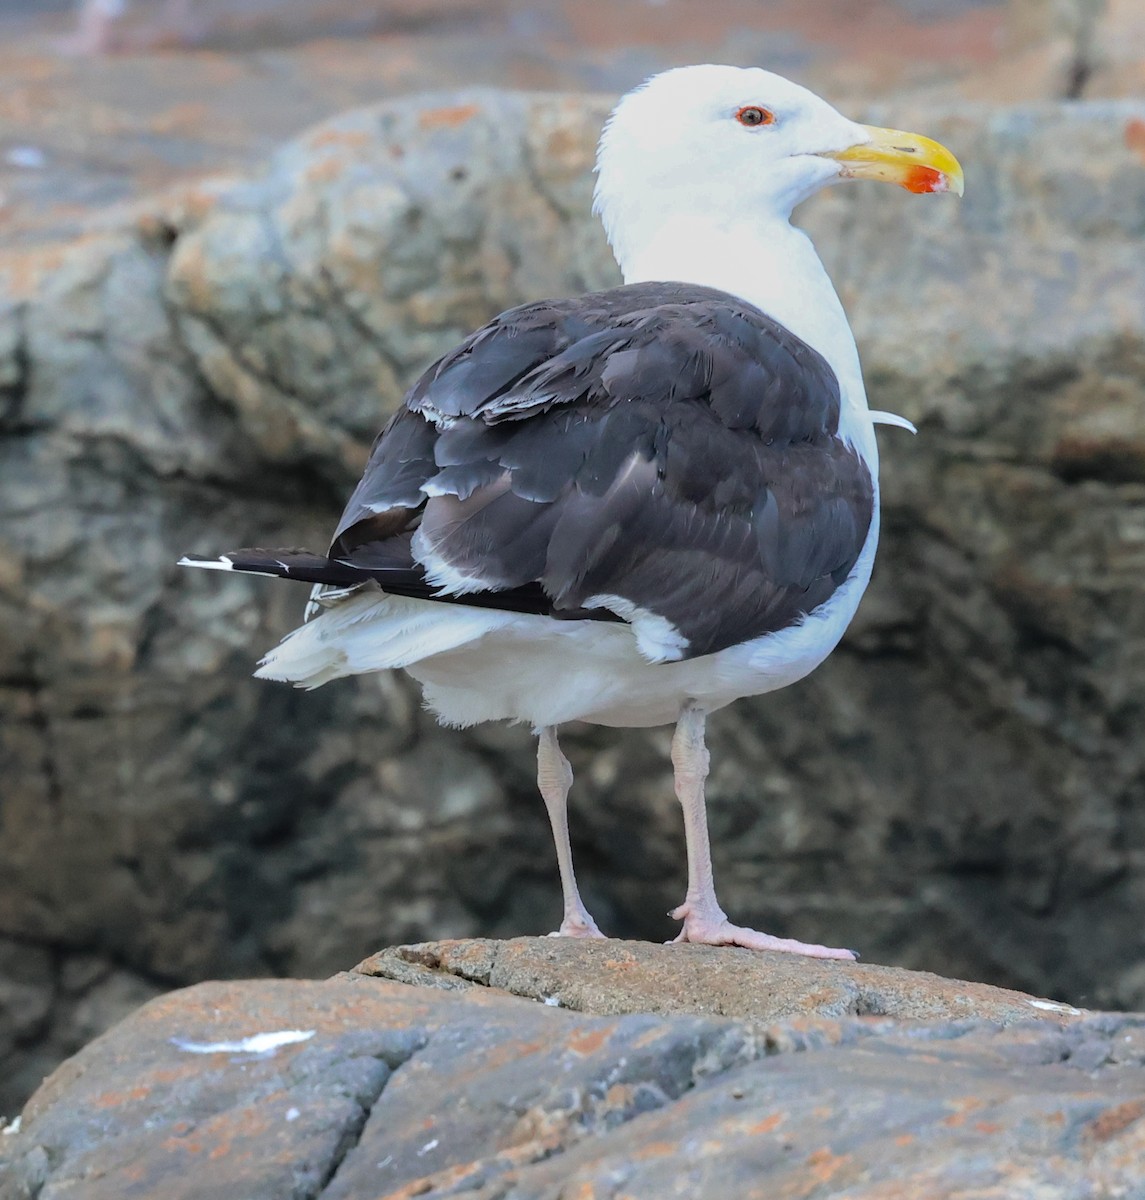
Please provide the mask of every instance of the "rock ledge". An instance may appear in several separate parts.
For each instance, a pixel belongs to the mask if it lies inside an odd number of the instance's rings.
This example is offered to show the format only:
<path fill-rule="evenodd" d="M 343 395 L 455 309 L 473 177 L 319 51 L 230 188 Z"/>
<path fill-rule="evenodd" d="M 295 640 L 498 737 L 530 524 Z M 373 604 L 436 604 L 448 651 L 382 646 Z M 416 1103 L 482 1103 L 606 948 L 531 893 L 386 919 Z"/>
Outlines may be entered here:
<path fill-rule="evenodd" d="M 441 942 L 386 950 L 327 982 L 267 980 L 202 984 L 150 1002 L 55 1071 L 0 1141 L 0 1200 L 87 1199 L 397 1200 L 417 1196 L 504 1200 L 714 1200 L 786 1197 L 1107 1196 L 1139 1196 L 1145 1168 L 1145 1016 L 1087 1013 L 997 989 L 887 968 L 707 948 L 519 939 L 509 942 Z"/>
<path fill-rule="evenodd" d="M 610 940 L 598 942 L 524 937 L 510 940 L 466 939 L 387 948 L 354 967 L 356 973 L 403 983 L 455 990 L 479 986 L 593 1015 L 612 1016 L 633 1013 L 688 1014 L 774 1021 L 803 1016 L 842 1017 L 881 1017 L 929 1022 L 975 1018 L 1007 1025 L 1032 1019 L 1069 1020 L 1085 1016 L 1082 1009 L 1001 988 L 884 966 L 811 959 L 780 953 L 761 953 L 732 947 L 664 946 L 645 942 Z"/>

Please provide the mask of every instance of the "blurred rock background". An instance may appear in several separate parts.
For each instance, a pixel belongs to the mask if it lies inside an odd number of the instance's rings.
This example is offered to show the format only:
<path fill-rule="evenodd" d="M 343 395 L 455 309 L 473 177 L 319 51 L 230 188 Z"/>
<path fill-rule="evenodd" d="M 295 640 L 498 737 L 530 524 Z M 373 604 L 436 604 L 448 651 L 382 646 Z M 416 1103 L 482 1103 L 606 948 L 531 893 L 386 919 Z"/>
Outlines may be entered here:
<path fill-rule="evenodd" d="M 260 542 L 323 545 L 375 432 L 421 367 L 479 322 L 514 302 L 613 283 L 616 273 L 588 209 L 593 141 L 613 97 L 660 66 L 707 59 L 767 65 L 803 80 L 858 116 L 939 136 L 961 156 L 969 184 L 962 204 L 866 187 L 836 189 L 804 214 L 852 314 L 874 404 L 915 419 L 921 435 L 883 434 L 886 528 L 874 585 L 846 644 L 813 678 L 783 694 L 738 705 L 713 720 L 712 826 L 722 898 L 734 917 L 795 936 L 859 945 L 867 958 L 1009 985 L 1085 1005 L 1145 1008 L 1145 15 L 1136 0 L 612 0 L 356 0 L 136 0 L 108 30 L 104 53 L 78 54 L 71 4 L 0 1 L 0 674 L 0 1112 L 12 1112 L 52 1065 L 150 995 L 200 978 L 257 974 L 329 975 L 389 942 L 544 931 L 556 922 L 559 898 L 545 815 L 534 793 L 531 737 L 523 728 L 440 732 L 403 678 L 348 680 L 308 696 L 248 679 L 256 657 L 297 622 L 305 588 L 176 571 L 178 554 Z M 662 939 L 683 889 L 683 840 L 667 764 L 668 732 L 569 731 L 575 848 L 588 904 L 609 932 Z"/>

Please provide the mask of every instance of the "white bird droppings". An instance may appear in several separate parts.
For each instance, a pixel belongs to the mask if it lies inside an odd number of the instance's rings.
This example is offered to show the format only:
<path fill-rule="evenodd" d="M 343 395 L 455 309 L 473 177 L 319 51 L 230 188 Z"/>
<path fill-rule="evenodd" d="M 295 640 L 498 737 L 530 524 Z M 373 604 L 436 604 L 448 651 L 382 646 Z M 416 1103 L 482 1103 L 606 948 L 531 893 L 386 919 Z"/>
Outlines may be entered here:
<path fill-rule="evenodd" d="M 285 1120 L 288 1122 L 292 1122 L 298 1119 L 301 1115 L 300 1110 L 296 1107 L 292 1107 L 285 1113 Z"/>
<path fill-rule="evenodd" d="M 423 1145 L 417 1152 L 417 1156 L 419 1157 L 423 1156 L 436 1148 L 439 1144 L 439 1139 L 435 1138 Z"/>
<path fill-rule="evenodd" d="M 561 1007 L 561 1002 L 558 996 L 554 995 L 548 995 L 543 997 L 543 1002 L 546 1006 Z"/>
<path fill-rule="evenodd" d="M 1032 999 L 1027 1001 L 1031 1006 L 1046 1011 L 1059 1012 L 1071 1015 L 1082 1015 L 1083 1010 L 1061 1003 L 1038 999 Z"/>
<path fill-rule="evenodd" d="M 177 1048 L 189 1053 L 203 1054 L 226 1053 L 247 1053 L 267 1056 L 283 1046 L 309 1040 L 317 1031 L 313 1029 L 308 1031 L 288 1030 L 261 1033 L 237 1040 L 210 1043 L 196 1042 L 178 1038 L 169 1039 Z"/>
<path fill-rule="evenodd" d="M 10 1136 L 19 1132 L 21 1125 L 22 1116 L 17 1116 L 9 1123 L 0 1127 L 0 1134 L 6 1136 Z M 0 1121 L 4 1120 L 0 1117 Z"/>
<path fill-rule="evenodd" d="M 43 150 L 35 146 L 23 145 L 12 147 L 5 155 L 5 160 L 8 165 L 19 168 L 36 170 L 41 169 L 46 165 L 46 156 Z"/>

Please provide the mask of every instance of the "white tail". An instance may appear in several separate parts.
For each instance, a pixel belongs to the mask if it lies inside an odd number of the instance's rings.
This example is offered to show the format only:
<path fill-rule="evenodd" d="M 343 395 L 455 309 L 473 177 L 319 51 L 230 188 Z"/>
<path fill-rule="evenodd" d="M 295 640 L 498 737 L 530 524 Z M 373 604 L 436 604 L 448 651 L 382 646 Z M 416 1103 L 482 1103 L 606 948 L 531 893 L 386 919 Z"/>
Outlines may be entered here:
<path fill-rule="evenodd" d="M 421 660 L 468 644 L 512 620 L 513 613 L 382 594 L 373 592 L 354 595 L 315 616 L 293 632 L 263 658 L 255 674 L 257 678 L 285 681 L 309 690 L 342 676 L 406 667 Z"/>

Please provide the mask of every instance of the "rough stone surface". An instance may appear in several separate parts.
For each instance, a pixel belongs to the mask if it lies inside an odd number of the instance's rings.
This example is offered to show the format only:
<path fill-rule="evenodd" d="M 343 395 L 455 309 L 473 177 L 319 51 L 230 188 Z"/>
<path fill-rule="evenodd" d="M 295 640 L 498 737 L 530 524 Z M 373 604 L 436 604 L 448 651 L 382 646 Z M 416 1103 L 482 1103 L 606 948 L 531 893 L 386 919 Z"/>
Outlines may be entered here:
<path fill-rule="evenodd" d="M 1145 26 L 1137 0 L 819 0 L 707 0 L 703 2 L 630 0 L 532 0 L 525 6 L 510 0 L 194 0 L 130 0 L 115 55 L 91 58 L 61 52 L 74 17 L 75 0 L 4 0 L 0 19 L 0 246 L 79 235 L 94 215 L 147 191 L 223 169 L 241 169 L 301 128 L 345 108 L 415 91 L 470 85 L 617 93 L 656 70 L 690 60 L 761 64 L 794 77 L 848 105 L 888 94 L 1003 104 L 1064 97 L 1110 98 L 1140 95 L 1145 77 Z"/>
<path fill-rule="evenodd" d="M 558 919 L 555 873 L 526 730 L 437 731 L 402 680 L 349 681 L 308 697 L 248 680 L 254 658 L 297 620 L 301 596 L 291 587 L 176 572 L 178 554 L 258 541 L 323 544 L 372 435 L 411 376 L 470 327 L 507 304 L 611 281 L 612 269 L 588 210 L 590 151 L 608 99 L 452 94 L 363 110 L 315 128 L 250 176 L 176 185 L 214 161 L 235 169 L 301 119 L 371 95 L 366 50 L 317 43 L 252 63 L 217 53 L 90 62 L 5 59 L 0 111 L 0 977 L 0 1111 L 11 1112 L 45 1070 L 114 1018 L 161 989 L 217 974 L 328 974 L 383 941 L 546 931 Z M 721 895 L 734 918 L 794 936 L 856 945 L 864 955 L 1108 1007 L 1145 1004 L 1145 759 L 1138 733 L 1145 704 L 1145 402 L 1145 110 L 1139 101 L 988 110 L 967 105 L 948 76 L 948 101 L 881 100 L 866 116 L 942 136 L 966 161 L 970 190 L 962 205 L 865 187 L 835 190 L 806 214 L 855 319 L 874 403 L 914 418 L 921 437 L 885 434 L 886 533 L 874 587 L 845 648 L 800 688 L 724 713 L 713 722 L 712 820 Z M 589 902 L 608 932 L 663 939 L 683 890 L 682 832 L 668 783 L 667 734 L 570 731 L 575 849 Z M 1132 76 L 1135 12 L 1115 3 L 1093 42 L 1092 92 Z M 1087 25 L 1050 26 L 1029 7 L 1030 47 L 1078 47 Z M 298 70 L 309 83 L 276 106 L 265 80 Z M 74 94 L 91 97 L 74 129 L 61 116 Z M 160 184 L 169 190 L 126 211 L 123 197 Z"/>
<path fill-rule="evenodd" d="M 415 987 L 353 973 L 324 982 L 272 981 L 204 984 L 154 1000 L 59 1068 L 30 1101 L 17 1127 L 0 1134 L 0 1200 L 125 1200 L 195 1200 L 219 1197 L 366 1200 L 433 1195 L 502 1200 L 593 1198 L 724 1200 L 728 1197 L 1140 1196 L 1145 1162 L 1145 1017 L 1026 1010 L 1033 1019 L 1004 1028 L 976 1013 L 993 1010 L 989 990 L 966 987 L 973 1000 L 966 1018 L 937 1024 L 834 1016 L 834 997 L 813 992 L 825 976 L 860 978 L 865 967 L 791 960 L 803 980 L 803 1017 L 780 1023 L 713 1016 L 702 997 L 698 1014 L 680 988 L 679 948 L 612 948 L 647 969 L 605 1017 L 522 999 L 495 986 Z M 568 970 L 590 975 L 601 967 L 600 947 L 573 943 L 560 951 Z M 897 970 L 891 991 L 934 997 L 936 982 Z M 658 1017 L 641 1009 L 675 994 L 678 1011 Z M 501 949 L 520 965 L 540 947 L 515 943 Z M 251 1046 L 245 1038 L 285 1033 L 276 1046 Z M 758 973 L 780 967 L 781 954 L 756 958 Z M 707 966 L 708 954 L 686 954 L 683 961 Z M 491 963 L 491 946 L 468 947 Z"/>
<path fill-rule="evenodd" d="M 617 1015 L 631 1012 L 688 1013 L 775 1021 L 797 1016 L 866 1016 L 925 1021 L 958 1020 L 970 1017 L 1008 1024 L 1044 1015 L 1052 1019 L 1080 1016 L 1080 1009 L 1006 989 L 883 966 L 809 959 L 781 953 L 759 953 L 738 948 L 685 945 L 666 947 L 654 943 L 536 938 L 519 938 L 506 941 L 479 939 L 388 948 L 357 965 L 356 973 L 405 983 L 456 990 L 485 986 L 537 1001 L 595 1015 Z"/>

